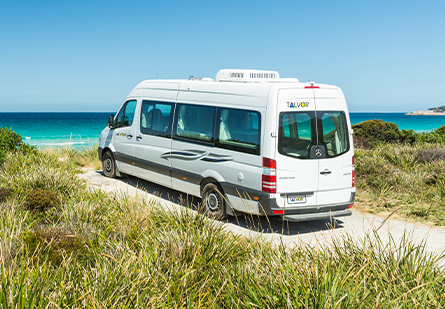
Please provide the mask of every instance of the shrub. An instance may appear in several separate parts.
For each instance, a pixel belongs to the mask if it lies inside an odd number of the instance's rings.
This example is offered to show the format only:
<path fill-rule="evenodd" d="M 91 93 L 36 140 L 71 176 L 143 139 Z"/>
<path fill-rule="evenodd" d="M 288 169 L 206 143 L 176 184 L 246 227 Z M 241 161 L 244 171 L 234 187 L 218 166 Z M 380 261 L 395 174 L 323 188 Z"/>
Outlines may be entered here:
<path fill-rule="evenodd" d="M 398 141 L 400 137 L 400 132 L 397 125 L 395 123 L 385 122 L 376 118 L 375 120 L 371 120 L 362 122 L 354 125 L 352 127 L 354 131 L 354 136 L 358 138 L 362 138 L 367 139 L 373 141 L 381 141 L 385 142 Z"/>
<path fill-rule="evenodd" d="M 60 206 L 60 201 L 56 194 L 53 191 L 41 189 L 34 189 L 28 194 L 26 198 L 25 207 L 30 210 L 35 212 L 39 211 L 42 212 L 50 208 Z"/>
<path fill-rule="evenodd" d="M 375 120 L 370 120 L 359 123 L 352 126 L 354 133 L 354 144 L 362 148 L 372 148 L 379 143 L 384 142 L 384 143 L 391 142 L 400 142 L 412 144 L 416 141 L 416 133 L 412 130 L 402 130 L 400 131 L 398 127 L 395 123 L 385 122 L 376 118 Z"/>
<path fill-rule="evenodd" d="M 8 197 L 12 195 L 13 191 L 12 189 L 4 187 L 0 187 L 0 202 L 1 202 L 5 201 Z"/>
<path fill-rule="evenodd" d="M 441 135 L 445 135 L 445 125 L 442 126 L 434 131 L 435 133 Z"/>
<path fill-rule="evenodd" d="M 417 142 L 436 143 L 445 143 L 445 125 L 431 132 L 416 133 L 412 130 L 399 130 L 398 126 L 394 123 L 386 122 L 376 119 L 366 121 L 353 125 L 352 127 L 354 131 L 354 145 L 358 148 L 367 149 L 371 149 L 382 143 L 402 143 L 413 144 Z"/>
<path fill-rule="evenodd" d="M 23 238 L 30 252 L 35 254 L 33 258 L 35 262 L 47 260 L 47 261 L 56 266 L 61 265 L 65 257 L 72 256 L 79 262 L 84 265 L 93 263 L 94 259 L 94 252 L 90 249 L 89 242 L 81 237 L 75 235 L 67 229 L 56 227 L 51 228 L 43 227 L 38 229 L 30 231 L 25 231 L 23 234 Z"/>
<path fill-rule="evenodd" d="M 22 144 L 22 140 L 21 136 L 10 129 L 8 129 L 0 128 L 0 165 L 3 164 L 6 153 L 9 152 L 17 150 L 21 145 Z"/>
<path fill-rule="evenodd" d="M 6 153 L 16 151 L 18 150 L 24 153 L 36 153 L 36 148 L 27 144 L 23 144 L 20 134 L 15 133 L 12 129 L 0 128 L 0 165 L 4 164 Z"/>

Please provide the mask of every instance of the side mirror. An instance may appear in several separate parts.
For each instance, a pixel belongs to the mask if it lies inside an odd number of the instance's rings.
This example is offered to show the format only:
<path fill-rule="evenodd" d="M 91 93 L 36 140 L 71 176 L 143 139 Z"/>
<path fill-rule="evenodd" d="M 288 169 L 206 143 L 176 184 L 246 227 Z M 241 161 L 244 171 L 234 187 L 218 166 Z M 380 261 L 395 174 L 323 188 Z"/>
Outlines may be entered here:
<path fill-rule="evenodd" d="M 108 125 L 111 129 L 115 128 L 115 123 L 114 116 L 112 113 L 110 116 L 109 114 L 108 121 Z"/>

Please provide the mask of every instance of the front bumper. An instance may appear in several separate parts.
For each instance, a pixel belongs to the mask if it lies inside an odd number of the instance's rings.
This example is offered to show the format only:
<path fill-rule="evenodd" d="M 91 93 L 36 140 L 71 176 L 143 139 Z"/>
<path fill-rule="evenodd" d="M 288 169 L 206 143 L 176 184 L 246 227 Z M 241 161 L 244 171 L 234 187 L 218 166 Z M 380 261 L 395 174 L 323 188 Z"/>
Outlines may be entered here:
<path fill-rule="evenodd" d="M 98 157 L 101 162 L 102 162 L 102 152 L 103 148 L 102 147 L 98 147 L 98 151 L 97 149 L 98 153 Z"/>

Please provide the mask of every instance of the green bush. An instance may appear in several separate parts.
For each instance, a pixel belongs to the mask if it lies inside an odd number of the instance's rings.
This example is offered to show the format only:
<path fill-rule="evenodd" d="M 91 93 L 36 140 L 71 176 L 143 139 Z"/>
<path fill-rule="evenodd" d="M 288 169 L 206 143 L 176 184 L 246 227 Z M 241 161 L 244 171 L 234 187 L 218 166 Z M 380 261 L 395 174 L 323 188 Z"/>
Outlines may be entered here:
<path fill-rule="evenodd" d="M 36 148 L 27 144 L 23 144 L 20 134 L 16 133 L 11 129 L 4 128 L 0 128 L 0 165 L 4 164 L 6 153 L 16 151 L 18 150 L 24 153 L 32 153 L 36 152 Z"/>
<path fill-rule="evenodd" d="M 354 145 L 358 148 L 367 149 L 371 149 L 383 143 L 404 143 L 413 145 L 418 142 L 431 143 L 445 143 L 445 125 L 431 132 L 416 133 L 412 130 L 399 130 L 398 126 L 394 123 L 386 122 L 378 119 L 365 121 L 354 125 L 352 127 L 354 131 Z"/>
<path fill-rule="evenodd" d="M 441 135 L 444 135 L 445 137 L 445 125 L 442 126 L 434 131 L 434 133 Z"/>
<path fill-rule="evenodd" d="M 354 133 L 354 142 L 358 147 L 362 146 L 362 148 L 371 148 L 379 143 L 396 142 L 400 142 L 412 144 L 416 141 L 416 133 L 412 130 L 399 130 L 398 126 L 394 123 L 387 122 L 377 119 L 373 119 L 375 120 L 370 120 L 359 123 L 352 126 Z"/>
<path fill-rule="evenodd" d="M 27 195 L 25 205 L 26 208 L 32 211 L 37 212 L 37 211 L 42 212 L 50 208 L 60 206 L 60 201 L 56 194 L 53 191 L 41 189 L 34 189 Z"/>
<path fill-rule="evenodd" d="M 2 128 L 0 128 L 0 165 L 3 164 L 6 153 L 9 152 L 17 150 L 21 145 L 22 144 L 22 140 L 21 136 L 10 129 Z"/>
<path fill-rule="evenodd" d="M 73 233 L 66 229 L 55 227 L 43 227 L 30 231 L 25 231 L 23 234 L 23 239 L 27 246 L 30 253 L 34 253 L 32 260 L 36 263 L 42 262 L 46 260 L 55 266 L 60 266 L 64 259 L 65 258 L 70 256 L 74 258 L 82 265 L 89 265 L 93 262 L 94 252 L 90 248 L 88 241 L 79 236 L 73 235 Z"/>

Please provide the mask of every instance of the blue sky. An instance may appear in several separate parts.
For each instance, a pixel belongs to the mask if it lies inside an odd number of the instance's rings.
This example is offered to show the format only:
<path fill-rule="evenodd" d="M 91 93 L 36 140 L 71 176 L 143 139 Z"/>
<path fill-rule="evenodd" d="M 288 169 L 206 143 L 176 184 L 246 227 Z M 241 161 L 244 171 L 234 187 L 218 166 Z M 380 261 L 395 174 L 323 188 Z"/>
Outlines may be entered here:
<path fill-rule="evenodd" d="M 345 94 L 350 111 L 405 111 L 425 109 L 445 104 L 445 1 L 202 1 L 0 1 L 0 111 L 115 111 L 135 85 L 142 80 L 156 78 L 186 78 L 191 75 L 213 77 L 220 68 L 275 69 L 283 77 L 297 77 L 302 81 L 312 80 L 341 86 Z"/>

